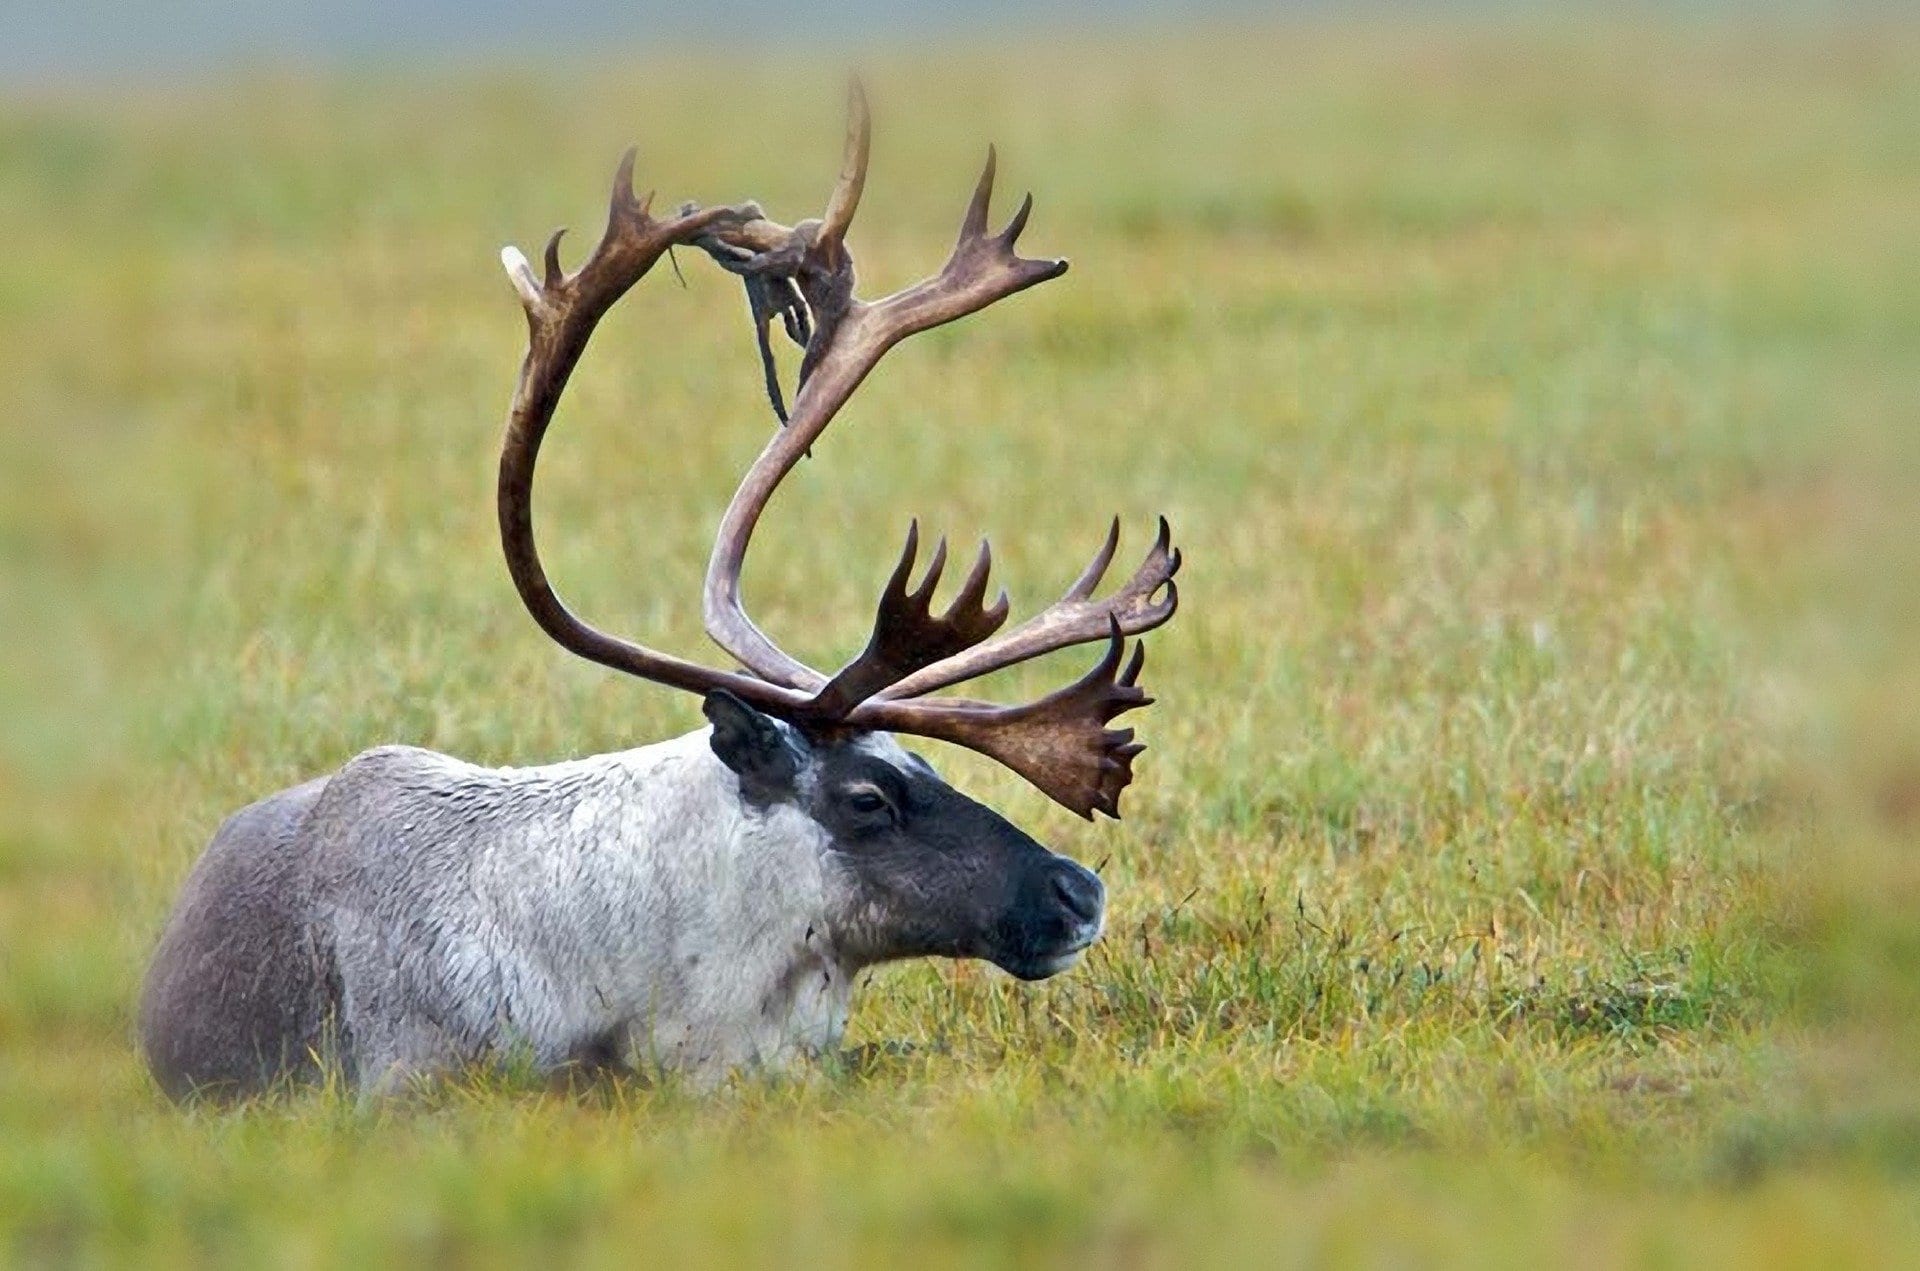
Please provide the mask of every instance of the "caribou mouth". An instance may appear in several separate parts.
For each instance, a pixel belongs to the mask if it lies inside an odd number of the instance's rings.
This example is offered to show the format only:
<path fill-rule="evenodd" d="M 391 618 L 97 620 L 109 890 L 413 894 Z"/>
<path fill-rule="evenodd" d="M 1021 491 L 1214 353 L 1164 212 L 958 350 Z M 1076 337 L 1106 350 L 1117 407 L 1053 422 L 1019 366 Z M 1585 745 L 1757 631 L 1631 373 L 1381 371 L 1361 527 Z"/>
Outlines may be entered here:
<path fill-rule="evenodd" d="M 1031 982 L 1048 979 L 1067 971 L 1081 961 L 1086 951 L 1098 940 L 1104 924 L 1095 922 L 1088 924 L 1065 944 L 1045 954 L 995 961 L 1003 970 L 1021 980 Z"/>

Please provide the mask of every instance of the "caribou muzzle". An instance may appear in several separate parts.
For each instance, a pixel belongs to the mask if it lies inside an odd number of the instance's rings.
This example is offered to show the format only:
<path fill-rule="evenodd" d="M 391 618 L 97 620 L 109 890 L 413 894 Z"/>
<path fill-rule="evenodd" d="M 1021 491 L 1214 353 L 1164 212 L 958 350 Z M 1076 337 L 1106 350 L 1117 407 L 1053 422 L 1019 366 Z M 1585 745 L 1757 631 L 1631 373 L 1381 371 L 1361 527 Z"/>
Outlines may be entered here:
<path fill-rule="evenodd" d="M 1041 981 L 1071 968 L 1099 937 L 1104 927 L 1105 889 L 1097 874 L 1070 859 L 1048 853 L 1048 859 L 1028 873 L 996 938 L 996 947 L 987 956 L 998 966 L 1021 980 Z"/>

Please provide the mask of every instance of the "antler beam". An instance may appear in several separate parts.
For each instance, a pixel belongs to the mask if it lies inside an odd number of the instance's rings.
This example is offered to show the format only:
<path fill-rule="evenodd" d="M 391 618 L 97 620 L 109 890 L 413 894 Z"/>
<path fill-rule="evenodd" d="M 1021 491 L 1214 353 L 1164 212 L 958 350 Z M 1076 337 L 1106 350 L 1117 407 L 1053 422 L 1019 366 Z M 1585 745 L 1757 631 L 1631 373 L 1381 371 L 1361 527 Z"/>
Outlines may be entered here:
<path fill-rule="evenodd" d="M 537 277 L 523 253 L 509 245 L 500 256 L 526 312 L 530 340 L 510 410 L 499 470 L 497 509 L 508 570 L 524 603 L 542 628 L 567 650 L 617 670 L 698 693 L 722 688 L 766 709 L 788 708 L 806 697 L 783 692 L 760 678 L 712 669 L 604 633 L 577 618 L 556 595 L 539 559 L 532 523 L 531 488 L 540 447 L 563 391 L 599 320 L 669 249 L 721 225 L 749 223 L 760 215 L 755 205 L 687 210 L 665 221 L 650 216 L 651 193 L 637 198 L 632 185 L 633 149 L 622 157 L 613 185 L 607 227 L 598 246 L 578 271 L 568 275 L 560 265 L 559 248 L 564 230 L 556 231 L 546 243 L 544 277 Z"/>

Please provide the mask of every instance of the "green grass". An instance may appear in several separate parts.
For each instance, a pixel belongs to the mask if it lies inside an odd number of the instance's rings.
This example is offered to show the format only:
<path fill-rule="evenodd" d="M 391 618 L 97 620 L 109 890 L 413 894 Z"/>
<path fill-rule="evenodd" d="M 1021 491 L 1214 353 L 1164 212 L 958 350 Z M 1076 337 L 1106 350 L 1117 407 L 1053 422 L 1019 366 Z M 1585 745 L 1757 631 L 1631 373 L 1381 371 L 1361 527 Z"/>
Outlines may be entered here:
<path fill-rule="evenodd" d="M 1072 256 L 1067 278 L 895 351 L 774 506 L 747 578 L 758 618 L 804 656 L 832 663 L 854 647 L 909 515 L 963 539 L 989 529 L 1017 602 L 1036 603 L 1072 576 L 1114 510 L 1135 527 L 1166 511 L 1188 556 L 1181 616 L 1150 643 L 1146 754 L 1122 823 L 1086 827 L 981 760 L 935 755 L 953 777 L 1082 860 L 1107 863 L 1111 934 L 1081 970 L 1038 987 L 972 965 L 914 964 L 872 975 L 853 1020 L 847 1062 L 705 1095 L 635 1084 L 571 1094 L 503 1075 L 365 1107 L 335 1092 L 183 1113 L 161 1100 L 132 1051 L 130 1014 L 146 955 L 189 864 L 226 811 L 384 741 L 410 741 L 490 762 L 533 762 L 638 744 L 693 727 L 693 701 L 573 662 L 542 639 L 514 600 L 494 543 L 490 466 L 524 331 L 494 253 L 566 222 L 590 242 L 615 155 L 631 139 L 664 200 L 757 197 L 789 221 L 818 207 L 837 159 L 833 67 L 717 58 L 415 75 L 262 73 L 198 87 L 12 98 L 0 107 L 0 359 L 12 401 L 0 438 L 0 1249 L 27 1261 L 524 1262 L 560 1248 L 603 1263 L 693 1258 L 1414 1264 L 1862 1264 L 1920 1258 L 1919 911 L 1911 810 L 1914 658 L 1887 587 L 1920 538 L 1896 501 L 1917 418 L 1909 373 L 1920 347 L 1920 27 L 1891 23 L 1663 27 L 1305 24 L 1131 45 L 1060 41 L 879 65 L 875 175 L 853 239 L 869 292 L 908 282 L 941 261 L 985 140 L 1001 142 L 1004 189 L 1037 191 L 1031 250 Z M 769 426 L 738 292 L 698 259 L 648 279 L 602 329 L 550 444 L 540 500 L 550 566 L 569 598 L 608 627 L 698 651 L 698 571 L 726 494 Z M 1078 664 L 1060 661 L 992 687 L 1027 692 Z"/>

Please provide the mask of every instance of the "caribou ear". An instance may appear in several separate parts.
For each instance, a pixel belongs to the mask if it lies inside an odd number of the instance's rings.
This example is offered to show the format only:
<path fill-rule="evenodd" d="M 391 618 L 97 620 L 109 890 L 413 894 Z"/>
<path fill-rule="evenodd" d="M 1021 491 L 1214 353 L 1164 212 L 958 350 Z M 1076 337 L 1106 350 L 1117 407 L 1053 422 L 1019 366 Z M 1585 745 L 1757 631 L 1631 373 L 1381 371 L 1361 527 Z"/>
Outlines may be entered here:
<path fill-rule="evenodd" d="M 710 744 L 717 757 L 740 778 L 743 790 L 757 803 L 791 793 L 799 772 L 800 758 L 781 725 L 726 690 L 715 690 L 704 695 L 703 712 L 712 725 Z"/>

